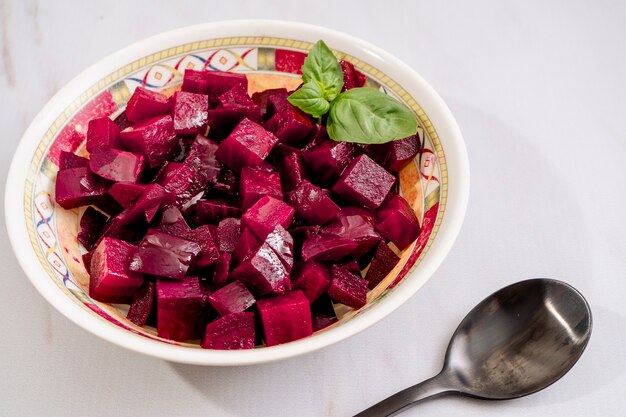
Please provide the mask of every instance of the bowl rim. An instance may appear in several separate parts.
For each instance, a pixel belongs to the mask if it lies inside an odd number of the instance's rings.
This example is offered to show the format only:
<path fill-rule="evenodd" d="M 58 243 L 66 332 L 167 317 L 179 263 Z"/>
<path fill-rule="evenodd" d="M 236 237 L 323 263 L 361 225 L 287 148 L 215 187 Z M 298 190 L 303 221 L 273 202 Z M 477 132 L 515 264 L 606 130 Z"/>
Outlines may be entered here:
<path fill-rule="evenodd" d="M 79 326 L 108 341 L 136 352 L 178 363 L 220 366 L 247 365 L 272 362 L 308 353 L 333 344 L 352 336 L 381 320 L 413 296 L 437 269 L 451 248 L 460 230 L 469 200 L 469 159 L 460 130 L 451 112 L 436 91 L 414 70 L 384 50 L 360 39 L 329 28 L 291 21 L 246 19 L 219 21 L 174 29 L 136 42 L 106 57 L 82 72 L 51 98 L 33 120 L 21 138 L 12 160 L 5 187 L 5 220 L 11 245 L 22 268 L 31 282 L 44 298 L 61 313 Z M 322 39 L 336 50 L 344 51 L 367 61 L 392 78 L 416 98 L 443 140 L 448 173 L 448 192 L 444 217 L 436 237 L 418 267 L 407 275 L 401 284 L 376 305 L 337 327 L 300 340 L 277 346 L 238 351 L 223 351 L 183 348 L 132 334 L 85 313 L 78 305 L 59 290 L 38 261 L 27 237 L 23 197 L 16 204 L 15 197 L 23 195 L 25 182 L 29 175 L 29 162 L 43 133 L 62 109 L 97 80 L 111 73 L 124 64 L 150 53 L 189 42 L 228 36 L 261 36 L 284 37 L 312 42 Z"/>

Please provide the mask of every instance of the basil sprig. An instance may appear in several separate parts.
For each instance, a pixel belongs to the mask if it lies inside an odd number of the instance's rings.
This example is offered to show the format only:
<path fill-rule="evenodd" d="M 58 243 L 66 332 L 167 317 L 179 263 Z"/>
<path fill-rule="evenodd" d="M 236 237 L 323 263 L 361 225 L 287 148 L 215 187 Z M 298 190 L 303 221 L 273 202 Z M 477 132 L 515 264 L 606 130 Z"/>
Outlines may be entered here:
<path fill-rule="evenodd" d="M 318 118 L 327 113 L 330 108 L 330 103 L 324 98 L 324 94 L 319 84 L 313 80 L 305 83 L 297 90 L 288 97 L 288 101 L 305 112 L 313 116 Z"/>
<path fill-rule="evenodd" d="M 332 52 L 324 42 L 320 40 L 312 47 L 304 61 L 302 68 L 302 79 L 305 84 L 314 82 L 318 85 L 324 99 L 330 102 L 340 93 L 344 83 L 343 73 L 340 65 L 337 59 Z"/>
<path fill-rule="evenodd" d="M 378 144 L 405 138 L 416 133 L 417 129 L 417 121 L 412 111 L 393 98 L 377 90 L 369 88 L 355 88 L 346 91 L 339 96 L 331 104 L 326 126 L 329 136 L 334 139 L 342 141 L 369 144 Z"/>
<path fill-rule="evenodd" d="M 326 125 L 329 136 L 332 140 L 368 144 L 378 144 L 400 139 L 413 135 L 417 132 L 417 119 L 412 111 L 394 98 L 372 88 L 355 88 L 341 92 L 344 82 L 341 67 L 336 57 L 321 39 L 311 49 L 302 67 L 302 77 L 304 84 L 288 97 L 289 102 L 306 113 L 318 118 L 327 113 Z"/>

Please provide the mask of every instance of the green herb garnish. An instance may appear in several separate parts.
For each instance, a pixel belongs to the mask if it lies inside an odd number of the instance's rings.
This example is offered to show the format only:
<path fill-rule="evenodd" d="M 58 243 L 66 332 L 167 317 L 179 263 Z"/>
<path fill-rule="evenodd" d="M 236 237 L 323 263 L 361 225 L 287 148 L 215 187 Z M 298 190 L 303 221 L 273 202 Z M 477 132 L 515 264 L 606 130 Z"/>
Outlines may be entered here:
<path fill-rule="evenodd" d="M 340 93 L 344 83 L 343 74 L 340 64 L 336 57 L 324 42 L 320 40 L 312 47 L 304 61 L 302 68 L 302 78 L 304 83 L 315 82 L 320 88 L 323 98 L 330 102 Z"/>
<path fill-rule="evenodd" d="M 412 111 L 394 98 L 374 89 L 365 87 L 351 89 L 341 93 L 343 85 L 343 73 L 338 60 L 325 43 L 320 40 L 311 49 L 302 67 L 302 77 L 304 84 L 288 97 L 289 102 L 306 113 L 318 118 L 328 113 L 326 125 L 329 136 L 332 140 L 368 144 L 378 144 L 400 139 L 413 135 L 417 132 L 417 119 Z"/>
<path fill-rule="evenodd" d="M 320 117 L 328 112 L 330 108 L 330 104 L 324 97 L 323 91 L 317 82 L 313 81 L 310 81 L 305 83 L 297 90 L 288 97 L 289 102 L 303 111 L 315 117 Z"/>

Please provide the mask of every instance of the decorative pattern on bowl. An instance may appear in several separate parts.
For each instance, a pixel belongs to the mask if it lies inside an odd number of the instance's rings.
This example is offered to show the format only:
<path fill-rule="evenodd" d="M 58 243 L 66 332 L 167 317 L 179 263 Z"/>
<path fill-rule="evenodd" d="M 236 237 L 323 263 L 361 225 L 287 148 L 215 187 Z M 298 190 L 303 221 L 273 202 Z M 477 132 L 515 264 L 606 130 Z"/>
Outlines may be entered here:
<path fill-rule="evenodd" d="M 175 342 L 157 337 L 154 329 L 137 327 L 125 319 L 124 306 L 112 306 L 92 300 L 88 294 L 89 277 L 82 264 L 81 255 L 76 238 L 80 209 L 65 210 L 54 204 L 54 183 L 60 151 L 69 151 L 87 155 L 84 145 L 87 122 L 94 117 L 115 116 L 121 112 L 135 88 L 141 86 L 169 94 L 180 86 L 184 70 L 189 68 L 241 72 L 249 77 L 249 93 L 282 86 L 292 89 L 300 84 L 299 71 L 307 51 L 313 44 L 289 39 L 269 37 L 230 37 L 183 44 L 143 57 L 115 71 L 85 91 L 61 113 L 42 138 L 31 162 L 24 192 L 25 217 L 30 241 L 39 261 L 57 286 L 82 308 L 102 320 L 144 337 L 175 345 L 198 348 L 196 344 Z M 357 69 L 367 76 L 367 86 L 378 88 L 402 101 L 418 115 L 423 148 L 415 160 L 400 172 L 400 191 L 414 208 L 423 229 L 416 243 L 401 252 L 401 260 L 397 266 L 368 296 L 368 304 L 357 312 L 342 306 L 336 306 L 342 320 L 330 327 L 336 327 L 376 305 L 417 266 L 428 250 L 437 233 L 445 211 L 447 194 L 447 169 L 443 149 L 434 127 L 415 99 L 393 80 L 369 64 L 339 51 L 334 51 L 339 58 L 351 61 Z"/>

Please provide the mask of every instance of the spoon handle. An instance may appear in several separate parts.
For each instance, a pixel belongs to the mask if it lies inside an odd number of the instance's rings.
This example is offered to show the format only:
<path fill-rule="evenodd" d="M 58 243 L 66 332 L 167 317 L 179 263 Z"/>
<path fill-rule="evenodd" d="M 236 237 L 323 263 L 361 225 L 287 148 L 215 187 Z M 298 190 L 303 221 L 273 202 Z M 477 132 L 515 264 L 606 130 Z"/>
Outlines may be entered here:
<path fill-rule="evenodd" d="M 443 372 L 435 376 L 411 387 L 405 389 L 376 404 L 356 415 L 353 417 L 389 417 L 397 414 L 425 399 L 451 390 L 450 385 L 447 380 L 447 375 Z"/>

